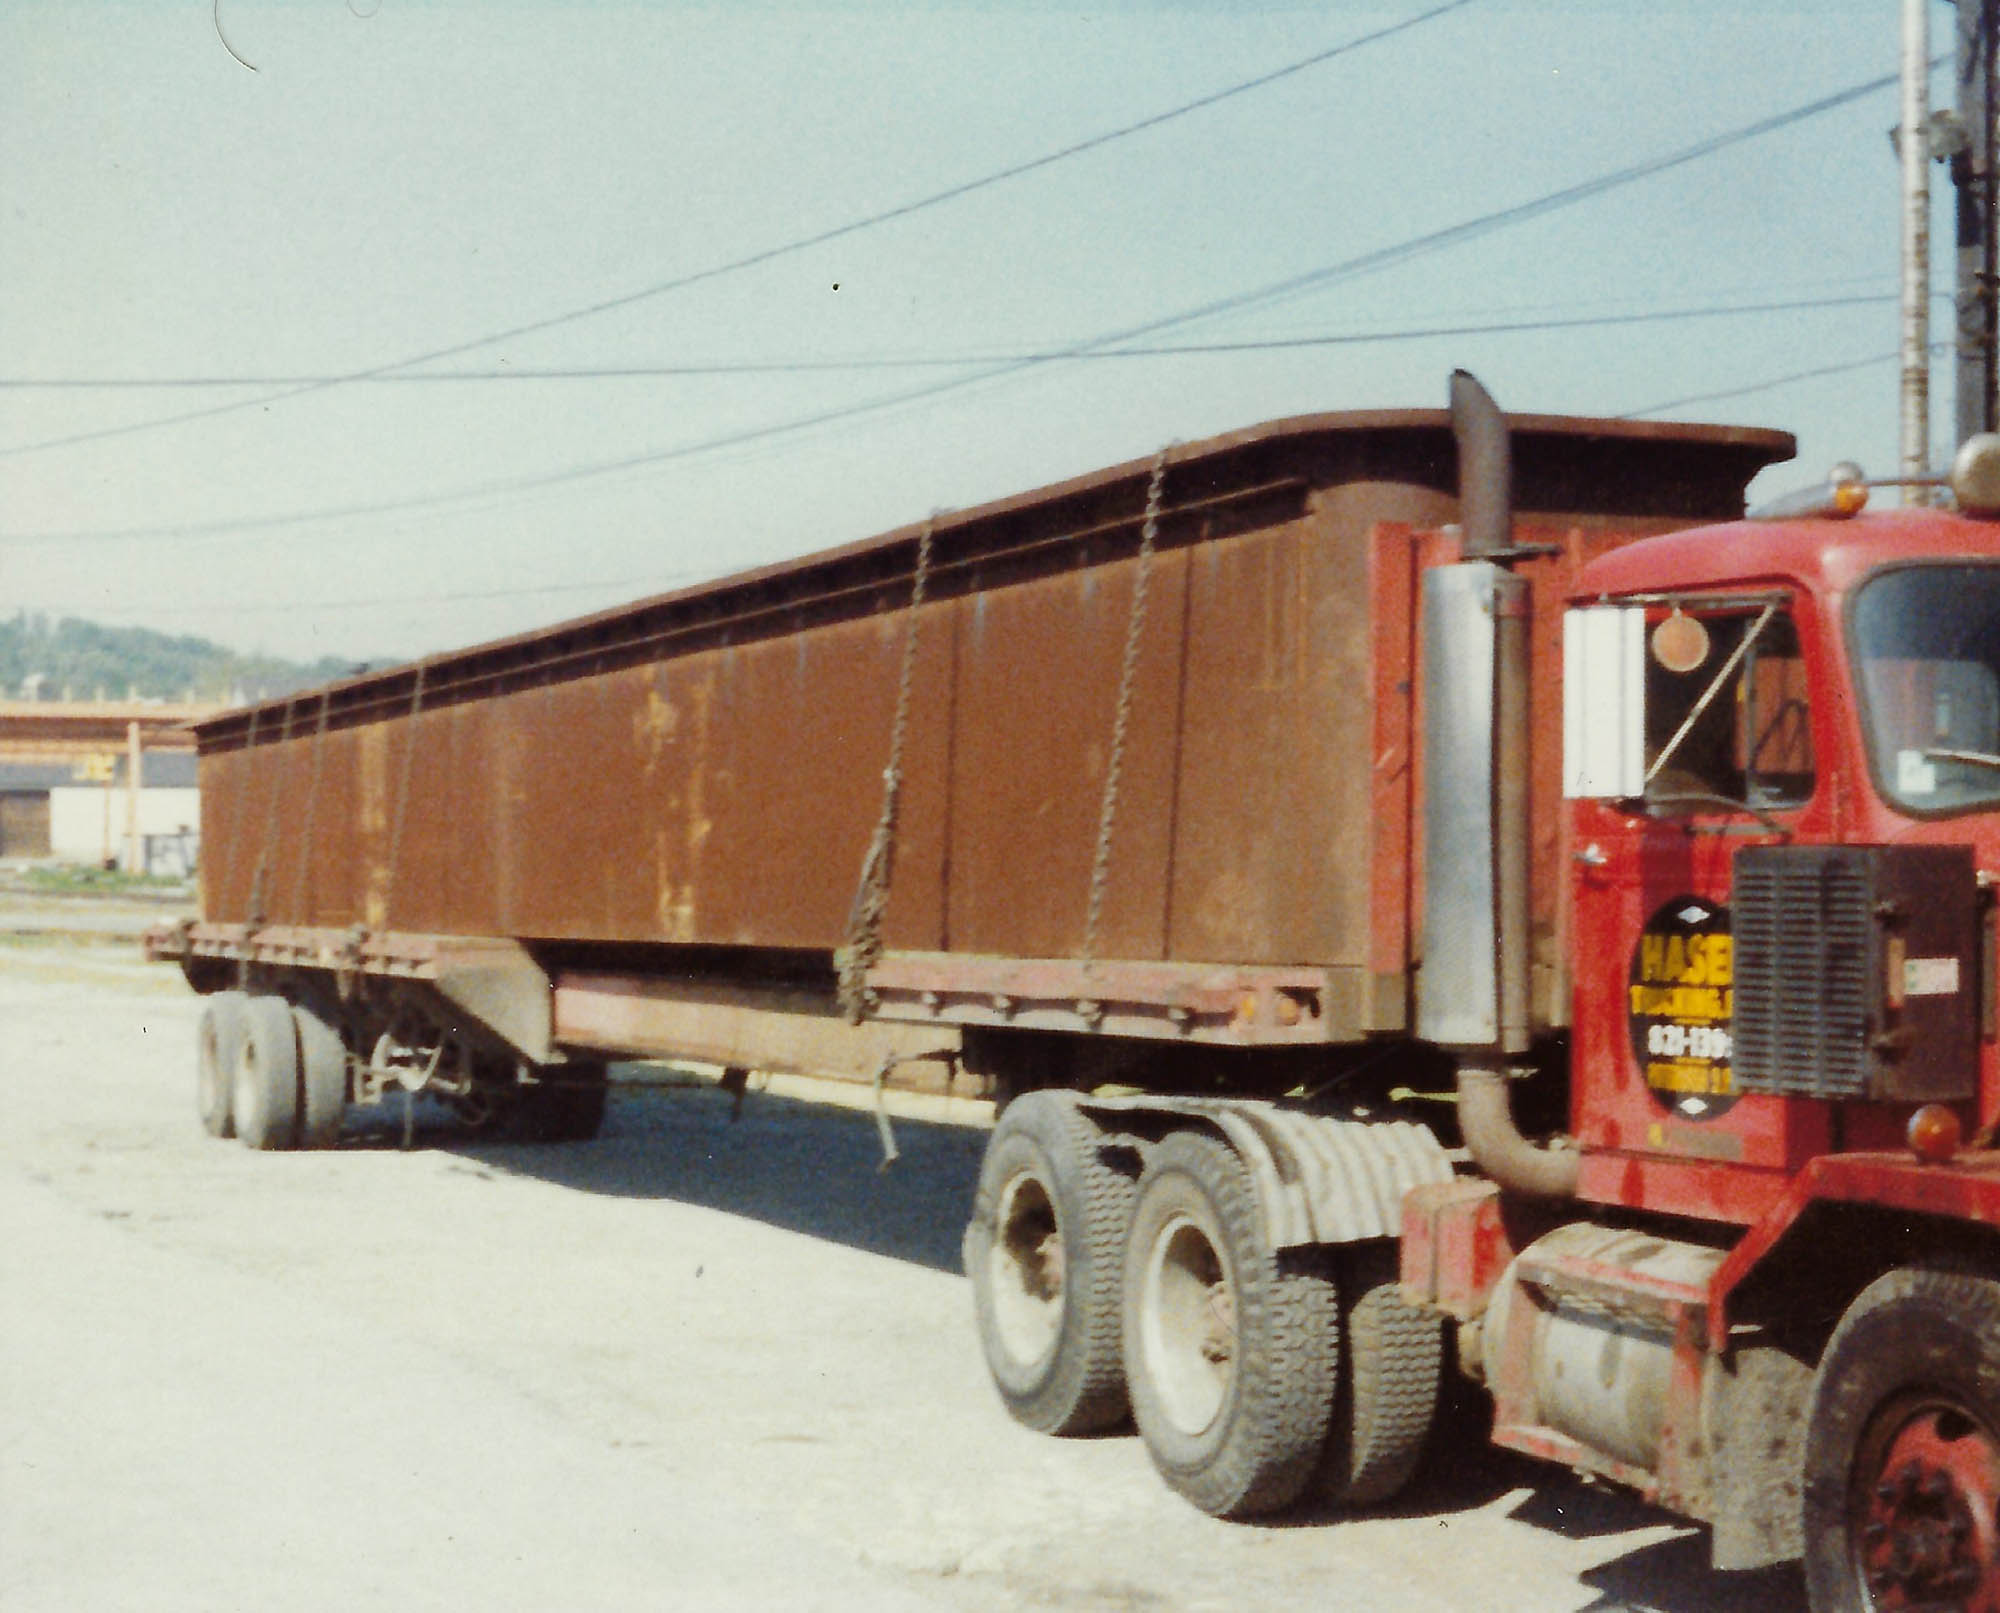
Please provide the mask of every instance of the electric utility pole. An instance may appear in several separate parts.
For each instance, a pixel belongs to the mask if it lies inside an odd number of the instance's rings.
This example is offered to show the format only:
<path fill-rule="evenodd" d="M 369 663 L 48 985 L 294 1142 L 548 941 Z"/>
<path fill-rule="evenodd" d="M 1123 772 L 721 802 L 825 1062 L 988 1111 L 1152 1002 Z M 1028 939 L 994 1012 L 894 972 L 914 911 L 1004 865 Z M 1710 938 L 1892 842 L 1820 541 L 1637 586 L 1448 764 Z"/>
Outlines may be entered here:
<path fill-rule="evenodd" d="M 1957 0 L 1956 69 L 1958 124 L 1951 141 L 1950 174 L 1956 189 L 1956 443 L 1976 433 L 2000 430 L 2000 378 L 1996 378 L 1996 359 L 2000 359 L 2000 316 L 1996 316 L 1996 295 L 2000 293 L 2000 273 L 1996 273 L 1996 123 L 1996 34 L 2000 32 L 2000 0 Z"/>
<path fill-rule="evenodd" d="M 1903 0 L 1901 36 L 1901 116 L 1896 143 L 1902 178 L 1901 289 L 1900 475 L 1919 479 L 1929 470 L 1929 207 L 1928 0 Z M 1927 503 L 1928 491 L 1906 484 L 1902 494 L 1904 503 Z"/>

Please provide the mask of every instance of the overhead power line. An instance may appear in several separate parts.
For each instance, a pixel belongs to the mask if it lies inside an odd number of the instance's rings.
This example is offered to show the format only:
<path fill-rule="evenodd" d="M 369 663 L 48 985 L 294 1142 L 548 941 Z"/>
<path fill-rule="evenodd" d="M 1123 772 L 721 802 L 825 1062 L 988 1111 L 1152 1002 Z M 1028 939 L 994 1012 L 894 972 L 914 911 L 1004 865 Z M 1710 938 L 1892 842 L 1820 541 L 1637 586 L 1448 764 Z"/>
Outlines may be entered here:
<path fill-rule="evenodd" d="M 1877 77 L 1725 133 L 1486 214 L 1257 288 L 1206 302 L 1186 310 L 1088 338 L 1044 354 L 1015 359 L 962 375 L 758 426 L 740 428 L 683 444 L 426 495 L 255 517 L 63 532 L 0 533 L 0 544 L 100 541 L 140 538 L 217 536 L 427 509 L 589 480 L 760 442 L 925 401 L 972 386 L 1131 344 L 1174 328 L 1263 305 L 1416 258 L 1582 202 L 1844 106 L 1898 83 L 1897 74 Z"/>
<path fill-rule="evenodd" d="M 1559 318 L 1473 323 L 1203 343 L 1162 344 L 1067 354 L 1060 347 L 1024 352 L 891 357 L 867 356 L 827 359 L 440 371 L 392 374 L 369 378 L 371 384 L 578 381 L 741 375 L 826 373 L 1042 362 L 1069 356 L 1081 362 L 1377 344 L 1472 335 L 1525 333 L 1825 309 L 1898 302 L 1898 292 L 1882 292 Z M 316 377 L 267 375 L 145 378 L 0 379 L 0 390 L 69 389 L 223 388 L 313 383 Z M 1949 301 L 1949 293 L 1939 292 L 1936 300 Z"/>
<path fill-rule="evenodd" d="M 1901 349 L 1893 349 L 1858 359 L 1810 368 L 1736 387 L 1686 396 L 1622 414 L 1618 418 L 1639 419 L 1694 405 L 1734 399 L 1802 381 L 1851 372 L 1887 363 L 1901 358 Z M 1934 356 L 1952 351 L 1951 343 L 1932 343 L 1928 351 Z"/>
<path fill-rule="evenodd" d="M 307 381 L 268 396 L 234 400 L 172 415 L 0 448 L 1 458 L 144 432 L 289 400 L 347 384 L 374 379 L 603 315 L 784 258 L 940 206 L 1098 149 L 1276 83 L 1464 8 L 1475 0 L 1448 0 L 1427 10 L 1270 71 L 1134 122 L 990 173 L 832 227 L 620 295 L 377 366 Z"/>

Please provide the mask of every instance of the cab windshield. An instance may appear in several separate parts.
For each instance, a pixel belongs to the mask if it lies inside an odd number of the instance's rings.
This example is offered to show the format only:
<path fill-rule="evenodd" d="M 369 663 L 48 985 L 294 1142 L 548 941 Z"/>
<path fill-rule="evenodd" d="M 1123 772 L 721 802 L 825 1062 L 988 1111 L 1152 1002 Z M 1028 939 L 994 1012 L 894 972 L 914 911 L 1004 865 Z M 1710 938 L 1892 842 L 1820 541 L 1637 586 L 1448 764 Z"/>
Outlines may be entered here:
<path fill-rule="evenodd" d="M 1860 588 L 1850 614 L 1851 641 L 1873 773 L 1889 801 L 1909 812 L 1928 815 L 1991 809 L 2000 802 L 2000 563 L 1949 563 L 1904 566 L 1879 573 Z"/>

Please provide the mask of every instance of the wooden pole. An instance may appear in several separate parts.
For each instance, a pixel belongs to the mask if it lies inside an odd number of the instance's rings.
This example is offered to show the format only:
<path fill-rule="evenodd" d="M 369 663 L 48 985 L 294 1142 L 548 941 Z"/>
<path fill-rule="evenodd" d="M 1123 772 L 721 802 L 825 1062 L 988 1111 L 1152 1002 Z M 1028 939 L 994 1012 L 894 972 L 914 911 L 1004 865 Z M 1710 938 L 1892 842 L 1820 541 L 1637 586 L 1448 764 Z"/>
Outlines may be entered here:
<path fill-rule="evenodd" d="M 140 808 L 142 781 L 142 747 L 140 722 L 133 720 L 128 723 L 127 834 L 126 865 L 128 872 L 136 874 L 145 872 L 141 831 Z"/>

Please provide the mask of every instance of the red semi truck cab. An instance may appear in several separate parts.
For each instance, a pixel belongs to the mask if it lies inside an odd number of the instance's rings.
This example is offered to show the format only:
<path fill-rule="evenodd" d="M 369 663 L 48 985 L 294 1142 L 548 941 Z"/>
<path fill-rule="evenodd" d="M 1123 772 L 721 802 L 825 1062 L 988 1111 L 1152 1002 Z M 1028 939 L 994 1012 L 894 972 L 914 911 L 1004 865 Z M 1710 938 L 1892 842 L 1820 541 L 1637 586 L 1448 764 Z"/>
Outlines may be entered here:
<path fill-rule="evenodd" d="M 1415 1190 L 1405 1204 L 1404 1295 L 1461 1321 L 1461 1357 L 1495 1396 L 1495 1442 L 1602 1474 L 1712 1526 L 1717 1565 L 1742 1567 L 1803 1554 L 1814 1609 L 2000 1607 L 2000 1063 L 1996 1063 L 1996 884 L 2000 884 L 2000 523 L 1985 517 L 1921 509 L 1863 517 L 1817 513 L 1686 530 L 1613 550 L 1579 570 L 1564 621 L 1564 785 L 1573 979 L 1569 1096 L 1574 1153 L 1555 1148 L 1521 1176 L 1517 1151 L 1476 1177 Z"/>
<path fill-rule="evenodd" d="M 1910 1120 L 1988 1144 L 2000 1102 L 1994 1035 L 1994 889 L 2000 877 L 2000 524 L 1931 509 L 1841 519 L 1815 516 L 1688 530 L 1610 552 L 1580 572 L 1568 625 L 1566 787 L 1571 815 L 1575 956 L 1572 1127 L 1583 1155 L 1578 1197 L 1603 1204 L 1754 1225 L 1783 1203 L 1798 1173 L 1823 1156 L 1905 1149 Z"/>

